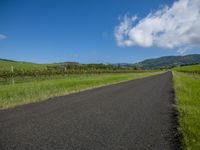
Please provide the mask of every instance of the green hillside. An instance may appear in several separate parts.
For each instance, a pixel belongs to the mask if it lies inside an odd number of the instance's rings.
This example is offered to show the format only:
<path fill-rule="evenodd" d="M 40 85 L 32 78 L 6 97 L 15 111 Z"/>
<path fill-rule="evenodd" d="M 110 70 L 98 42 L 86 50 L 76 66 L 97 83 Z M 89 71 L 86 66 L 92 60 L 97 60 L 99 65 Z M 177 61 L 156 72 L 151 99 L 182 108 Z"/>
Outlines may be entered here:
<path fill-rule="evenodd" d="M 106 64 L 82 64 L 74 62 L 66 62 L 47 64 L 39 64 L 28 62 L 13 61 L 11 60 L 0 59 L 0 82 L 4 83 L 5 82 L 6 82 L 14 77 L 22 77 L 20 78 L 29 77 L 38 77 L 45 76 L 60 75 L 79 74 L 89 74 L 110 73 L 119 73 L 138 72 L 143 72 L 143 70 L 137 70 L 133 68 L 121 66 L 117 66 Z"/>
<path fill-rule="evenodd" d="M 3 71 L 7 70 L 11 70 L 11 66 L 13 66 L 13 68 L 18 70 L 22 69 L 27 70 L 41 70 L 46 69 L 46 66 L 48 65 L 44 64 L 39 64 L 27 62 L 14 61 L 10 60 L 0 59 L 0 70 L 5 70 Z"/>
<path fill-rule="evenodd" d="M 138 68 L 145 69 L 155 69 L 166 68 L 170 68 L 178 66 L 189 65 L 196 64 L 200 64 L 200 54 L 191 54 L 193 55 L 179 56 L 168 56 L 152 59 L 148 59 L 143 61 L 136 64 L 134 65 L 137 66 Z"/>

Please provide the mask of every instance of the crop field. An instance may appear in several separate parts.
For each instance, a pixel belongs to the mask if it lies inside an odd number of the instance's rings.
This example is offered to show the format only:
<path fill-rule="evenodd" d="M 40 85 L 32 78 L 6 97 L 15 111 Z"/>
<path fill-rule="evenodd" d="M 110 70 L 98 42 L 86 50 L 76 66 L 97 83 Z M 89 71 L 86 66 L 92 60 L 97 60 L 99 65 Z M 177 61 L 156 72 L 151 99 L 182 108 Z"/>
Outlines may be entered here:
<path fill-rule="evenodd" d="M 199 119 L 200 113 L 200 74 L 196 73 L 200 71 L 200 65 L 193 65 L 191 66 L 180 67 L 173 69 L 177 71 L 173 71 L 175 87 L 176 96 L 176 100 L 178 108 L 179 114 L 180 131 L 182 134 L 182 141 L 184 148 L 185 149 L 190 150 L 188 149 L 194 150 L 192 149 L 196 150 L 199 149 L 200 145 L 200 117 Z"/>
<path fill-rule="evenodd" d="M 72 75 L 77 74 L 92 74 L 113 73 L 128 73 L 149 72 L 156 72 L 159 70 L 144 71 L 146 70 L 138 70 L 132 66 L 123 66 L 104 64 L 81 64 L 73 62 L 56 63 L 50 64 L 38 64 L 27 62 L 20 62 L 0 59 L 0 85 L 3 85 L 13 83 L 20 83 L 33 80 L 42 80 L 48 78 L 54 78 Z"/>
<path fill-rule="evenodd" d="M 158 70 L 144 71 L 146 70 L 136 70 L 133 68 L 123 67 L 110 65 L 100 64 L 89 64 L 85 65 L 71 62 L 66 63 L 52 64 L 37 64 L 26 62 L 21 62 L 6 60 L 0 60 L 0 108 L 5 108 L 12 107 L 17 105 L 29 103 L 38 101 L 46 99 L 50 97 L 62 95 L 81 90 L 104 85 L 137 78 L 155 74 L 159 72 Z"/>

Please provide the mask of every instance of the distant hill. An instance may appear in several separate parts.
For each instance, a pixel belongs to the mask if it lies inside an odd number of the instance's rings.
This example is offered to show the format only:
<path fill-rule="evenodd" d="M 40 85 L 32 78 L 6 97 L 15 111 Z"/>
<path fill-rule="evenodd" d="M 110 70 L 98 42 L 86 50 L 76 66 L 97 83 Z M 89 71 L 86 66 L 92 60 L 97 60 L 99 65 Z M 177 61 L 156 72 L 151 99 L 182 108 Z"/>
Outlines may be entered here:
<path fill-rule="evenodd" d="M 200 64 L 200 54 L 191 54 L 193 55 L 177 56 L 166 56 L 158 58 L 152 59 L 148 59 L 135 64 L 133 65 L 136 66 L 137 68 L 146 69 L 155 69 L 170 68 L 178 66 L 190 65 L 195 64 Z"/>
<path fill-rule="evenodd" d="M 43 70 L 51 67 L 56 68 L 62 68 L 67 66 L 68 69 L 71 65 L 71 68 L 83 67 L 90 68 L 108 68 L 113 67 L 118 68 L 118 67 L 122 68 L 126 68 L 137 69 L 135 68 L 142 69 L 155 69 L 170 68 L 174 67 L 181 66 L 196 64 L 200 64 L 200 54 L 191 54 L 193 55 L 179 56 L 166 56 L 158 58 L 152 59 L 148 59 L 135 64 L 125 63 L 105 64 L 82 64 L 75 62 L 64 62 L 48 64 L 40 64 L 28 62 L 18 61 L 4 59 L 0 59 L 0 71 L 3 70 L 11 70 L 11 66 L 15 67 L 13 68 L 15 69 L 17 69 L 22 70 L 20 69 L 27 70 Z"/>

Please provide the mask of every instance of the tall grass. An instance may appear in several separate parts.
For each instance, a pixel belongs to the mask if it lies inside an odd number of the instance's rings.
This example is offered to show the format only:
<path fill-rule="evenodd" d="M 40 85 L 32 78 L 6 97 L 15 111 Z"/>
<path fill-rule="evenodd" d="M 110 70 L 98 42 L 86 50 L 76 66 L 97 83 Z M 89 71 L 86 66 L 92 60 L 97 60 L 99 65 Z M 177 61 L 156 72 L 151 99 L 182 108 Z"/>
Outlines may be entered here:
<path fill-rule="evenodd" d="M 14 84 L 12 85 L 0 85 L 0 109 L 5 108 L 12 107 L 18 105 L 44 100 L 50 97 L 63 95 L 66 94 L 90 88 L 119 82 L 143 77 L 151 75 L 158 74 L 158 72 L 147 72 L 143 73 L 112 73 L 108 74 L 92 75 L 77 75 L 66 77 L 61 78 L 44 80 L 40 81 L 36 80 L 31 82 Z"/>
<path fill-rule="evenodd" d="M 179 72 L 173 71 L 175 87 L 176 97 L 179 112 L 180 130 L 182 132 L 183 138 L 184 149 L 189 150 L 199 150 L 200 148 L 200 75 Z M 189 67 L 188 65 L 189 71 L 195 67 Z M 186 68 L 182 68 L 182 70 L 186 70 Z"/>

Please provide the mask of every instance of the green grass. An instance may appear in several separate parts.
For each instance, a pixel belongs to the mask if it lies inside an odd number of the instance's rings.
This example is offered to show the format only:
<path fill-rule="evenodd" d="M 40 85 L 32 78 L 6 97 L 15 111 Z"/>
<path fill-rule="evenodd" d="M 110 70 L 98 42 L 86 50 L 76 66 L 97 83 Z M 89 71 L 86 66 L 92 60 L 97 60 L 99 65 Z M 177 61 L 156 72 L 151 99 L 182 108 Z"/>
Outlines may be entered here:
<path fill-rule="evenodd" d="M 0 108 L 2 109 L 16 106 L 17 105 L 25 104 L 39 101 L 44 100 L 51 97 L 63 95 L 70 93 L 75 92 L 82 90 L 105 85 L 133 79 L 144 77 L 160 73 L 161 72 L 147 72 L 143 73 L 112 73 L 108 74 L 92 75 L 72 75 L 68 77 L 59 78 L 55 79 L 51 79 L 39 81 L 36 80 L 31 82 L 14 84 L 12 85 L 0 85 Z"/>
<path fill-rule="evenodd" d="M 11 70 L 11 66 L 15 67 L 14 68 L 14 69 L 18 69 L 31 70 L 29 71 L 34 70 L 41 70 L 46 69 L 46 66 L 48 65 L 44 64 L 38 64 L 27 62 L 20 62 L 12 61 L 4 60 L 0 60 L 0 70 L 9 70 L 9 71 Z"/>
<path fill-rule="evenodd" d="M 190 66 L 186 66 L 178 67 L 174 68 L 174 70 L 184 72 L 200 72 L 200 65 L 188 65 Z"/>
<path fill-rule="evenodd" d="M 66 77 L 69 78 L 72 76 L 73 76 L 73 77 L 77 75 L 73 74 L 75 75 L 70 74 L 68 75 L 50 75 L 52 76 L 43 75 L 34 77 L 30 76 L 20 76 L 14 77 L 15 83 L 19 84 L 20 83 L 35 82 L 40 82 L 44 80 L 58 79 L 62 79 Z M 11 78 L 7 80 L 0 78 L 0 85 L 5 85 L 12 84 L 12 78 Z"/>
<path fill-rule="evenodd" d="M 200 75 L 198 74 L 185 73 L 174 71 L 173 73 L 174 77 L 175 91 L 176 95 L 176 99 L 179 112 L 180 130 L 183 136 L 182 141 L 185 150 L 199 150 L 200 148 Z M 191 70 L 199 68 L 200 64 L 195 66 L 189 66 L 181 68 L 181 70 L 183 70 L 187 71 L 187 70 L 191 71 Z"/>

